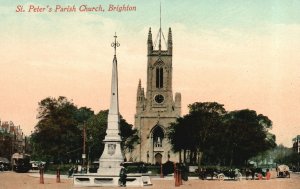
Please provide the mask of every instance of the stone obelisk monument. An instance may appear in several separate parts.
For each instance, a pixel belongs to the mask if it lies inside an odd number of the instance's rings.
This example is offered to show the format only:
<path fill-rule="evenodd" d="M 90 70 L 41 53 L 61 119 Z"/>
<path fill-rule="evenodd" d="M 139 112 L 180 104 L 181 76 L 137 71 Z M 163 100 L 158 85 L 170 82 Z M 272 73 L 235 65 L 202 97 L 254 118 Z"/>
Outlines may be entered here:
<path fill-rule="evenodd" d="M 116 48 L 121 45 L 117 42 L 117 36 L 115 35 L 115 39 L 111 46 L 114 48 L 114 56 L 112 64 L 111 94 L 110 106 L 109 111 L 108 118 L 108 122 L 105 139 L 103 140 L 104 144 L 104 150 L 99 160 L 99 168 L 97 173 L 89 173 L 87 174 L 83 173 L 73 175 L 73 182 L 75 186 L 109 186 L 107 187 L 115 186 L 119 186 L 119 175 L 121 167 L 120 163 L 121 164 L 124 160 L 121 148 L 120 125 L 119 103 L 118 98 L 118 78 L 117 63 Z M 149 175 L 137 174 L 127 174 L 127 186 L 136 186 L 141 187 L 149 185 L 152 185 Z"/>
<path fill-rule="evenodd" d="M 108 122 L 105 139 L 103 141 L 105 145 L 103 153 L 99 160 L 99 168 L 97 172 L 100 175 L 119 175 L 120 170 L 121 168 L 120 164 L 123 163 L 124 158 L 121 149 L 120 124 L 119 104 L 118 93 L 118 76 L 117 63 L 116 48 L 120 46 L 116 38 L 117 38 L 116 33 L 114 37 L 115 38 L 114 42 L 110 45 L 114 48 L 114 56 L 112 64 L 112 68 L 111 91 L 111 95 L 109 112 L 108 117 Z"/>

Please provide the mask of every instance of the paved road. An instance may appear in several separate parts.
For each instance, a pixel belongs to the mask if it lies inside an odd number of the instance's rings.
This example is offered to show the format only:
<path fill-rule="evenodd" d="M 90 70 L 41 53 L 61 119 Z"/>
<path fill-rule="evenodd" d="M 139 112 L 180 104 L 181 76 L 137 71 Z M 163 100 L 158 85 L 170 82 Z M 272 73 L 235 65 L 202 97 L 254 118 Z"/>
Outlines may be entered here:
<path fill-rule="evenodd" d="M 291 179 L 278 179 L 273 177 L 271 180 L 256 180 L 228 181 L 206 180 L 202 181 L 202 180 L 195 179 L 184 182 L 182 186 L 178 187 L 174 187 L 174 180 L 170 179 L 152 179 L 153 186 L 143 188 L 156 189 L 164 189 L 181 188 L 192 189 L 196 188 L 203 189 L 300 189 L 300 174 L 291 174 Z M 77 189 L 82 187 L 74 187 L 71 179 L 61 179 L 61 183 L 57 183 L 54 177 L 45 176 L 45 184 L 39 184 L 39 178 L 31 176 L 34 173 L 24 173 L 4 172 L 0 172 L 0 189 Z M 92 187 L 87 187 L 87 189 L 99 189 L 100 187 Z M 100 189 L 107 189 L 110 187 L 102 187 Z"/>

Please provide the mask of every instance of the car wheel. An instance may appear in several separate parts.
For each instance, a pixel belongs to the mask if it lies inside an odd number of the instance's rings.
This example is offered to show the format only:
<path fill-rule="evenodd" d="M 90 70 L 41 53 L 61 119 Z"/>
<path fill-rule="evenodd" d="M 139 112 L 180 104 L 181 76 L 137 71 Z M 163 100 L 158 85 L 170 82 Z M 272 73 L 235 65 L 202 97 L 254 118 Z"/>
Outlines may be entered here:
<path fill-rule="evenodd" d="M 224 181 L 225 177 L 225 175 L 223 174 L 219 174 L 218 176 L 218 180 L 223 181 Z"/>

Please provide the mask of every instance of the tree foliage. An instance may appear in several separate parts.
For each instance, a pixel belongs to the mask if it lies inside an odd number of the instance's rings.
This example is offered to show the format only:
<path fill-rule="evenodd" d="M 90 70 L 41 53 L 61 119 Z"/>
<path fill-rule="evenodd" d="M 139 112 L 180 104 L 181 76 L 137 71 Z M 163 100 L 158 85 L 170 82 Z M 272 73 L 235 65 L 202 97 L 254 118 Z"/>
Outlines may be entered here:
<path fill-rule="evenodd" d="M 80 128 L 87 119 L 93 115 L 93 111 L 88 108 L 84 107 L 79 109 L 70 101 L 65 97 L 61 96 L 57 98 L 58 99 L 49 97 L 39 102 L 39 106 L 38 113 L 37 117 L 39 121 L 35 127 L 35 130 L 31 137 L 33 148 L 33 158 L 36 158 L 44 160 L 60 162 L 65 162 L 71 159 L 77 159 L 81 156 L 82 150 L 82 129 Z"/>
<path fill-rule="evenodd" d="M 89 147 L 91 151 L 91 155 L 90 159 L 93 160 L 99 158 L 102 153 L 104 149 L 104 144 L 101 142 L 104 140 L 106 133 L 107 126 L 108 110 L 102 110 L 96 115 L 89 119 L 86 124 L 87 128 L 87 138 Z M 124 152 L 125 151 L 133 148 L 138 139 L 137 131 L 131 127 L 134 127 L 130 124 L 124 119 L 123 119 L 121 115 L 120 120 L 120 133 L 122 141 L 121 145 Z"/>
<path fill-rule="evenodd" d="M 218 128 L 221 124 L 221 116 L 226 112 L 222 105 L 215 102 L 207 102 L 203 103 L 197 102 L 188 106 L 190 110 L 189 113 L 182 118 L 178 118 L 176 123 L 172 123 L 169 129 L 169 137 L 174 151 L 184 150 L 184 161 L 186 158 L 186 150 L 189 150 L 191 155 L 191 160 L 195 161 L 197 155 L 198 157 L 198 162 L 200 165 L 202 156 L 204 152 L 209 150 L 208 146 L 210 146 L 211 142 L 215 139 L 215 135 Z"/>
<path fill-rule="evenodd" d="M 39 102 L 38 115 L 37 114 L 38 122 L 35 127 L 35 131 L 31 136 L 31 141 L 33 149 L 32 159 L 53 161 L 58 163 L 72 161 L 81 160 L 81 155 L 83 152 L 83 140 L 84 132 L 86 135 L 86 153 L 90 155 L 89 159 L 92 160 L 99 158 L 103 150 L 103 146 L 102 142 L 106 134 L 108 110 L 104 110 L 95 115 L 91 109 L 86 107 L 81 107 L 79 108 L 65 97 L 52 98 L 48 97 Z M 134 144 L 138 139 L 136 130 L 132 130 L 132 125 L 127 123 L 121 116 L 120 121 L 120 133 L 122 140 L 122 146 L 124 150 L 133 148 Z"/>
<path fill-rule="evenodd" d="M 255 111 L 246 109 L 237 111 L 227 112 L 222 105 L 215 102 L 196 102 L 188 106 L 190 110 L 188 114 L 183 117 L 178 118 L 176 122 L 171 124 L 168 131 L 170 140 L 174 151 L 179 152 L 188 150 L 190 155 L 189 160 L 193 164 L 197 158 L 199 166 L 203 157 L 204 163 L 228 165 L 242 165 L 246 163 L 249 158 L 257 155 L 257 154 L 276 146 L 275 141 L 275 135 L 268 132 L 272 127 L 272 122 L 268 117 L 261 114 L 257 115 Z M 186 161 L 186 155 L 184 152 L 184 161 Z"/>
<path fill-rule="evenodd" d="M 223 120 L 224 126 L 223 130 L 224 136 L 222 139 L 223 149 L 223 155 L 228 161 L 229 165 L 242 165 L 246 163 L 248 159 L 255 156 L 258 154 L 276 146 L 275 140 L 275 136 L 267 131 L 272 128 L 272 124 L 271 120 L 267 117 L 261 114 L 257 115 L 256 111 L 246 109 L 242 110 L 230 112 L 225 115 Z"/>

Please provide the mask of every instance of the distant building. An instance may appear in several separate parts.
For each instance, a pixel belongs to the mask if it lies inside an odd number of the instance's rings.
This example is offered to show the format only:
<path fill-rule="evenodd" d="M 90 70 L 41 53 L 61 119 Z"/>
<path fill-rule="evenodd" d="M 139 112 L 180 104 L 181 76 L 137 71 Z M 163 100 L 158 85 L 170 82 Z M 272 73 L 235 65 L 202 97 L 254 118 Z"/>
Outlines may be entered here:
<path fill-rule="evenodd" d="M 300 135 L 297 135 L 296 138 L 293 139 L 293 151 L 299 153 L 300 153 Z"/>
<path fill-rule="evenodd" d="M 26 139 L 24 135 L 20 126 L 15 126 L 13 122 L 11 121 L 6 121 L 2 122 L 0 119 L 0 157 L 5 157 L 9 159 L 10 159 L 12 154 L 17 152 L 22 153 L 26 152 L 25 151 L 25 147 Z"/>

